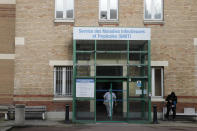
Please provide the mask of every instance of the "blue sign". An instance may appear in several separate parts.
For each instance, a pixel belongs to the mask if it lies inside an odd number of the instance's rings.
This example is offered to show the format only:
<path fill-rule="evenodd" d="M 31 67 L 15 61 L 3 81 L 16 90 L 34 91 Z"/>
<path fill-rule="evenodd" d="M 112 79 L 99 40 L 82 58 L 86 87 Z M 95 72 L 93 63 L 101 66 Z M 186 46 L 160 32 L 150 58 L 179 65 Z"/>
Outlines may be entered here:
<path fill-rule="evenodd" d="M 76 82 L 79 83 L 94 83 L 94 79 L 76 79 Z"/>
<path fill-rule="evenodd" d="M 139 87 L 143 86 L 142 85 L 141 81 L 137 81 L 137 82 L 136 86 Z"/>
<path fill-rule="evenodd" d="M 76 40 L 150 40 L 151 38 L 151 29 L 149 28 L 125 28 L 107 27 L 74 27 L 73 30 L 73 39 Z"/>

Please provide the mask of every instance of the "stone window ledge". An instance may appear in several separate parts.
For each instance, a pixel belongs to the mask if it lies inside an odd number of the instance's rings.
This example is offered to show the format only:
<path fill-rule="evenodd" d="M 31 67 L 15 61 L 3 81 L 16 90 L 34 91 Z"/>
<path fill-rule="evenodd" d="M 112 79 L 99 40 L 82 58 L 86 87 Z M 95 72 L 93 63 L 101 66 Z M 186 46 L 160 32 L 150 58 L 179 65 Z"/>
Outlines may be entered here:
<path fill-rule="evenodd" d="M 74 23 L 74 19 L 55 19 L 54 22 L 57 23 Z"/>
<path fill-rule="evenodd" d="M 60 102 L 63 101 L 72 101 L 74 99 L 71 97 L 54 97 L 53 100 L 54 101 Z"/>
<path fill-rule="evenodd" d="M 119 24 L 119 21 L 117 20 L 99 20 L 99 24 Z"/>
<path fill-rule="evenodd" d="M 165 99 L 162 97 L 153 97 L 152 95 L 151 100 L 151 102 L 165 102 Z"/>
<path fill-rule="evenodd" d="M 161 20 L 162 21 L 158 21 L 154 20 L 156 21 L 151 20 L 153 21 L 149 20 L 144 20 L 144 24 L 146 25 L 150 25 L 148 24 L 153 25 L 164 25 L 165 23 L 165 22 Z"/>

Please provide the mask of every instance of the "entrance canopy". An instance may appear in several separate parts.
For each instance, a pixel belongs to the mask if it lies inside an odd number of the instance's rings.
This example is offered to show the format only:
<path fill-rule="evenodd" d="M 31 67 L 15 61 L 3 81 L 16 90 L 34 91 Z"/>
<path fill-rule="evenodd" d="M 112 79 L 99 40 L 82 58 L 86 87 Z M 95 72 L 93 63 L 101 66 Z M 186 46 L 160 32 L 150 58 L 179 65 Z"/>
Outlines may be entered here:
<path fill-rule="evenodd" d="M 151 29 L 149 28 L 125 28 L 107 27 L 74 27 L 73 30 L 73 39 L 76 40 L 151 40 Z"/>

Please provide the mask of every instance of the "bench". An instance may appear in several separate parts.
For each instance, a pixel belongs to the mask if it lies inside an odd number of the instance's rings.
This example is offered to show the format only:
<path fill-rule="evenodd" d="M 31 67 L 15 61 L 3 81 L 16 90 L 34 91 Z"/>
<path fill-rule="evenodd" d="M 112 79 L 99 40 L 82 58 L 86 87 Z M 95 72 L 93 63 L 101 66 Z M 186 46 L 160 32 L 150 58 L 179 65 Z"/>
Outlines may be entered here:
<path fill-rule="evenodd" d="M 41 116 L 42 120 L 45 120 L 46 118 L 46 106 L 26 106 L 25 111 L 25 118 L 28 118 L 26 119 L 31 118 L 40 118 Z"/>
<path fill-rule="evenodd" d="M 176 113 L 176 116 L 180 116 L 193 117 L 194 117 L 196 122 L 197 118 L 197 114 L 195 110 L 195 108 L 184 108 L 184 112 L 182 113 Z M 167 108 L 165 107 L 163 107 L 163 120 L 165 120 L 165 115 L 167 111 Z M 173 114 L 172 109 L 169 114 L 170 115 L 172 115 Z"/>
<path fill-rule="evenodd" d="M 0 109 L 0 113 L 3 113 L 4 115 L 5 120 L 8 120 L 8 107 L 10 106 L 2 106 L 1 104 Z"/>
<path fill-rule="evenodd" d="M 40 119 L 45 120 L 46 118 L 46 106 L 26 106 L 25 109 L 25 119 L 30 119 L 35 118 L 33 119 L 37 118 L 35 119 L 40 118 L 42 118 Z M 9 112 L 8 110 L 9 116 L 11 119 L 15 119 L 12 117 L 14 117 L 15 111 L 15 107 L 9 107 Z"/>

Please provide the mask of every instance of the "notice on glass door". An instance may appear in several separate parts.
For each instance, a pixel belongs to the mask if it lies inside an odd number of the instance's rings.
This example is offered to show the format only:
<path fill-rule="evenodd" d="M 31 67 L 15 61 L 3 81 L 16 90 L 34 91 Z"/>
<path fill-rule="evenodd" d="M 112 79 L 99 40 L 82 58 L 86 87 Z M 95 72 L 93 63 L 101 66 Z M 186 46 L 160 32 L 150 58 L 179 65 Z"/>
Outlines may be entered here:
<path fill-rule="evenodd" d="M 94 79 L 76 79 L 76 97 L 89 97 L 94 98 Z"/>

